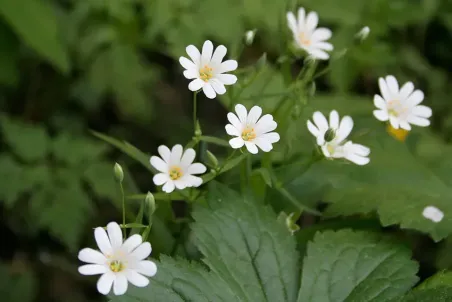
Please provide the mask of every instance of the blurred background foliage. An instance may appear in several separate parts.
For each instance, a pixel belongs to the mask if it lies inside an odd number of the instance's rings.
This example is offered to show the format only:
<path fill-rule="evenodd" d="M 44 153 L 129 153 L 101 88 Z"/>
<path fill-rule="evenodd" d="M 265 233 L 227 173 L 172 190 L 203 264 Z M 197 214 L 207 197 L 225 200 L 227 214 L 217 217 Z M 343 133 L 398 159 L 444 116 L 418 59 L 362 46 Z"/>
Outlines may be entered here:
<path fill-rule="evenodd" d="M 228 57 L 236 59 L 239 54 L 239 83 L 217 102 L 201 98 L 199 114 L 205 134 L 225 137 L 226 112 L 234 103 L 257 104 L 270 112 L 285 107 L 279 101 L 286 88 L 280 62 L 287 54 L 287 45 L 290 38 L 285 19 L 286 12 L 302 6 L 318 12 L 321 26 L 332 28 L 335 52 L 329 64 L 320 64 L 329 71 L 316 80 L 316 95 L 307 106 L 287 113 L 280 111 L 279 120 L 297 117 L 297 121 L 289 126 L 284 144 L 277 148 L 277 158 L 282 159 L 311 152 L 311 140 L 304 126 L 313 110 L 337 109 L 340 113 L 352 115 L 363 130 L 383 127 L 371 119 L 372 97 L 378 91 L 377 78 L 392 73 L 402 82 L 410 80 L 426 94 L 426 103 L 434 112 L 431 129 L 414 130 L 406 143 L 416 158 L 407 162 L 405 156 L 384 162 L 389 150 L 398 149 L 394 142 L 380 144 L 381 153 L 374 155 L 390 168 L 396 159 L 408 173 L 424 173 L 412 167 L 421 161 L 442 176 L 440 186 L 450 186 L 452 123 L 451 85 L 452 55 L 452 0 L 301 0 L 297 1 L 247 0 L 0 0 L 0 232 L 3 243 L 0 249 L 0 296 L 7 301 L 100 301 L 94 287 L 95 279 L 78 276 L 76 254 L 81 247 L 94 244 L 92 228 L 120 218 L 119 197 L 112 171 L 114 161 L 118 160 L 126 171 L 127 193 L 136 194 L 155 189 L 148 171 L 117 150 L 93 137 L 89 130 L 95 130 L 126 140 L 147 153 L 154 153 L 159 144 L 185 143 L 192 137 L 191 116 L 191 97 L 178 60 L 190 43 L 200 47 L 206 39 L 228 46 Z M 183 230 L 184 222 L 177 221 L 178 217 L 185 217 L 187 208 L 180 203 L 173 212 L 170 203 L 160 203 L 150 239 L 156 253 L 174 254 L 174 243 L 184 237 L 186 254 L 194 255 L 190 234 Z M 432 270 L 451 268 L 450 238 L 435 246 L 427 237 L 407 232 L 400 235 L 411 244 L 427 276 Z M 343 165 L 326 172 L 320 167 L 291 183 L 291 191 L 295 197 L 314 202 L 326 198 L 323 187 L 338 185 L 343 177 Z M 370 183 L 366 195 L 378 200 L 384 183 L 373 185 L 378 176 L 391 183 L 375 166 L 364 176 L 355 171 L 350 180 L 367 179 Z M 365 204 L 358 210 L 345 202 L 328 208 L 332 216 L 366 212 L 372 222 L 374 206 Z M 382 221 L 393 224 L 392 203 L 377 205 Z M 253 46 L 243 47 L 243 34 L 254 27 L 258 30 Z M 372 32 L 364 42 L 358 44 L 353 36 L 364 26 L 369 26 Z M 257 191 L 265 196 L 259 185 L 265 177 L 263 173 L 252 177 Z M 431 186 L 422 179 L 417 183 L 407 182 L 406 187 Z M 437 230 L 431 234 L 438 239 L 445 237 L 449 232 Z M 343 190 L 340 197 L 350 201 L 354 192 Z M 132 215 L 140 203 L 132 199 L 129 204 Z M 225 150 L 208 146 L 221 158 Z M 302 60 L 292 65 L 294 74 L 301 68 Z M 414 203 L 421 197 L 415 190 L 410 199 Z M 224 175 L 225 181 L 233 183 L 234 175 Z M 354 227 L 362 225 L 351 220 L 347 224 Z M 418 225 L 411 220 L 403 222 L 408 226 Z M 316 180 L 332 178 L 329 184 Z M 407 210 L 400 205 L 394 213 Z M 266 199 L 274 198 L 276 193 L 272 192 Z M 299 238 L 310 234 L 301 232 Z"/>

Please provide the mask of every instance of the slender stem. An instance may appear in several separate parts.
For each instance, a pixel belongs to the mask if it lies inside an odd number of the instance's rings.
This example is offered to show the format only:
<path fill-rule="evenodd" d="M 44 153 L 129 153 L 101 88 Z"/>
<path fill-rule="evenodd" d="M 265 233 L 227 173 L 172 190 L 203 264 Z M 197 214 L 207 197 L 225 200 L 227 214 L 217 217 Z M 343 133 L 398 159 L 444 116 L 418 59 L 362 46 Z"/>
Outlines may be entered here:
<path fill-rule="evenodd" d="M 125 200 L 125 196 L 122 183 L 120 182 L 119 184 L 120 188 L 122 203 L 123 221 L 123 225 L 127 224 L 126 223 L 126 215 Z M 123 228 L 123 233 L 125 239 L 126 236 L 126 230 L 127 229 Z"/>
<path fill-rule="evenodd" d="M 198 92 L 197 91 L 193 93 L 193 119 L 194 131 L 196 131 L 197 123 L 197 96 Z"/>

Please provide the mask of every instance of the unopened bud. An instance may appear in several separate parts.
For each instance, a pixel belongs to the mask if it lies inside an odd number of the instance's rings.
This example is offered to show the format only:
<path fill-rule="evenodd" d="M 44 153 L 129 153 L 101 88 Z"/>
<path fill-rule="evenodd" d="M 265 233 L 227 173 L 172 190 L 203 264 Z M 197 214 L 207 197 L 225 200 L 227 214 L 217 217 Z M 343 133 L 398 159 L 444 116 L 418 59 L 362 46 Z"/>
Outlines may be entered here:
<path fill-rule="evenodd" d="M 145 199 L 145 202 L 148 207 L 149 211 L 148 209 L 149 220 L 151 218 L 156 209 L 155 200 L 155 199 L 152 193 L 150 192 L 148 192 Z"/>
<path fill-rule="evenodd" d="M 254 30 L 250 30 L 245 33 L 245 44 L 248 46 L 252 45 L 253 41 L 254 41 L 255 35 L 257 30 L 255 28 Z"/>
<path fill-rule="evenodd" d="M 287 215 L 285 222 L 288 229 L 292 234 L 300 229 L 301 228 L 297 225 L 295 220 L 293 216 L 294 216 L 294 213 L 291 213 L 288 217 Z"/>
<path fill-rule="evenodd" d="M 114 172 L 115 178 L 117 181 L 121 183 L 123 180 L 124 176 L 122 168 L 118 163 L 115 163 L 114 168 Z"/>
<path fill-rule="evenodd" d="M 313 83 L 312 81 L 308 88 L 308 96 L 312 98 L 315 94 L 316 90 L 316 84 L 313 80 Z"/>
<path fill-rule="evenodd" d="M 215 155 L 208 150 L 206 150 L 207 157 L 208 163 L 211 167 L 217 167 L 219 162 L 218 161 L 218 160 Z"/>
<path fill-rule="evenodd" d="M 267 60 L 267 55 L 268 54 L 264 53 L 263 54 L 258 60 L 256 63 L 256 69 L 259 70 L 263 68 L 266 64 Z"/>
<path fill-rule="evenodd" d="M 370 28 L 367 26 L 363 27 L 356 35 L 356 39 L 357 38 L 362 41 L 366 39 L 368 36 L 370 32 Z"/>
<path fill-rule="evenodd" d="M 199 121 L 197 121 L 196 124 L 195 132 L 195 136 L 198 137 L 202 135 L 201 127 L 200 126 Z"/>

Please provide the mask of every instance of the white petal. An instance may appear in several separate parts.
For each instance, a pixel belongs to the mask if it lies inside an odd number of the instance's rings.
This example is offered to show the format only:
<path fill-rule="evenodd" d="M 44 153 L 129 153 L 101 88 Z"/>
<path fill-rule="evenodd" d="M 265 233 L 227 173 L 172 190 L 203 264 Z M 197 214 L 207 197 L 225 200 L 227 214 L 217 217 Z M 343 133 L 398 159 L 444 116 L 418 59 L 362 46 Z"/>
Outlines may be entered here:
<path fill-rule="evenodd" d="M 353 152 L 358 155 L 363 156 L 369 156 L 370 152 L 370 149 L 368 147 L 358 144 L 352 144 L 353 148 Z"/>
<path fill-rule="evenodd" d="M 140 287 L 144 287 L 148 285 L 149 283 L 149 279 L 138 273 L 134 270 L 133 270 L 130 269 L 125 271 L 125 274 L 128 281 L 135 286 Z"/>
<path fill-rule="evenodd" d="M 227 124 L 225 127 L 227 134 L 234 136 L 240 136 L 241 134 L 239 130 L 237 128 L 230 124 Z"/>
<path fill-rule="evenodd" d="M 332 44 L 327 42 L 315 42 L 317 43 L 313 44 L 312 48 L 316 48 L 320 50 L 327 51 L 332 51 L 334 48 Z"/>
<path fill-rule="evenodd" d="M 292 12 L 288 12 L 286 16 L 289 28 L 295 35 L 298 31 L 297 21 L 293 13 Z"/>
<path fill-rule="evenodd" d="M 298 30 L 301 31 L 305 29 L 305 25 L 306 25 L 305 21 L 306 17 L 306 13 L 304 8 L 299 8 L 298 11 Z"/>
<path fill-rule="evenodd" d="M 313 49 L 308 51 L 309 55 L 313 57 L 314 59 L 323 60 L 328 60 L 329 58 L 329 54 L 322 50 L 318 49 Z"/>
<path fill-rule="evenodd" d="M 111 222 L 107 224 L 107 231 L 110 241 L 111 245 L 113 249 L 114 250 L 118 248 L 122 245 L 123 242 L 121 229 L 117 222 Z"/>
<path fill-rule="evenodd" d="M 188 86 L 189 90 L 193 91 L 197 91 L 202 88 L 203 88 L 206 83 L 202 80 L 198 78 L 190 82 Z"/>
<path fill-rule="evenodd" d="M 212 56 L 213 50 L 213 45 L 211 41 L 207 40 L 208 41 L 205 41 L 202 48 L 201 61 L 201 65 L 204 66 L 210 64 Z"/>
<path fill-rule="evenodd" d="M 197 68 L 197 67 L 193 62 L 188 59 L 184 57 L 180 57 L 179 60 L 179 61 L 183 68 L 187 69 L 188 70 L 196 70 Z"/>
<path fill-rule="evenodd" d="M 201 55 L 198 49 L 193 45 L 190 45 L 186 47 L 186 51 L 189 56 L 195 65 L 200 66 L 200 61 Z"/>
<path fill-rule="evenodd" d="M 400 101 L 404 101 L 414 90 L 414 86 L 412 82 L 406 82 L 402 87 L 399 93 L 399 97 Z"/>
<path fill-rule="evenodd" d="M 152 156 L 150 160 L 150 163 L 154 168 L 163 173 L 167 173 L 168 171 L 168 164 L 159 157 L 155 156 Z"/>
<path fill-rule="evenodd" d="M 373 114 L 378 120 L 383 121 L 387 121 L 389 118 L 388 113 L 386 111 L 382 110 L 375 110 L 374 109 Z"/>
<path fill-rule="evenodd" d="M 311 12 L 307 15 L 306 22 L 306 28 L 308 31 L 312 31 L 317 27 L 318 23 L 318 16 L 316 12 Z"/>
<path fill-rule="evenodd" d="M 113 287 L 113 291 L 115 295 L 122 295 L 127 291 L 128 285 L 127 279 L 124 273 L 120 274 L 116 274 L 116 278 L 115 278 Z"/>
<path fill-rule="evenodd" d="M 346 154 L 345 158 L 350 161 L 358 165 L 365 165 L 369 163 L 370 161 L 370 159 L 366 157 L 364 157 L 354 154 Z"/>
<path fill-rule="evenodd" d="M 183 154 L 181 161 L 181 163 L 180 163 L 183 168 L 184 169 L 192 164 L 196 156 L 196 153 L 194 149 L 190 148 L 188 148 Z"/>
<path fill-rule="evenodd" d="M 215 77 L 219 80 L 225 85 L 231 85 L 236 83 L 237 81 L 237 77 L 235 75 L 227 74 L 219 74 L 215 76 Z"/>
<path fill-rule="evenodd" d="M 424 97 L 424 93 L 422 91 L 418 90 L 416 90 L 410 95 L 406 101 L 406 103 L 409 107 L 413 107 L 419 104 L 423 101 Z"/>
<path fill-rule="evenodd" d="M 206 166 L 200 163 L 194 163 L 188 167 L 188 171 L 186 171 L 190 174 L 201 174 L 206 172 Z"/>
<path fill-rule="evenodd" d="M 261 137 L 259 137 L 255 139 L 254 138 L 253 143 L 254 143 L 261 149 L 265 152 L 268 152 L 272 150 L 273 149 L 272 144 L 268 141 Z"/>
<path fill-rule="evenodd" d="M 199 187 L 203 182 L 202 178 L 191 175 L 186 175 L 184 178 L 185 182 L 186 180 L 186 185 L 189 187 Z"/>
<path fill-rule="evenodd" d="M 400 121 L 399 124 L 400 128 L 401 128 L 405 130 L 410 131 L 411 129 L 411 127 L 409 123 L 405 121 Z"/>
<path fill-rule="evenodd" d="M 258 149 L 256 145 L 252 142 L 246 141 L 245 144 L 246 147 L 249 152 L 253 154 L 257 154 L 258 153 Z"/>
<path fill-rule="evenodd" d="M 327 40 L 331 38 L 332 34 L 331 30 L 326 28 L 317 28 L 313 33 L 311 37 L 312 40 L 317 41 L 323 41 Z"/>
<path fill-rule="evenodd" d="M 394 129 L 399 129 L 399 122 L 398 118 L 397 118 L 393 116 L 389 116 L 389 120 L 391 125 Z"/>
<path fill-rule="evenodd" d="M 268 141 L 273 144 L 274 143 L 278 142 L 280 140 L 280 136 L 279 134 L 275 132 L 270 132 L 272 133 L 266 133 L 261 135 L 260 138 L 264 139 Z"/>
<path fill-rule="evenodd" d="M 222 62 L 219 69 L 219 73 L 224 73 L 232 71 L 237 69 L 238 65 L 237 61 L 233 60 L 229 60 Z"/>
<path fill-rule="evenodd" d="M 115 279 L 115 275 L 111 272 L 110 272 L 103 274 L 99 279 L 97 283 L 97 289 L 101 294 L 106 295 L 110 292 L 112 285 Z"/>
<path fill-rule="evenodd" d="M 336 134 L 335 141 L 339 143 L 346 139 L 351 132 L 353 128 L 353 121 L 351 117 L 347 116 L 346 116 L 342 118 L 341 122 Z"/>
<path fill-rule="evenodd" d="M 258 120 L 262 113 L 262 108 L 258 106 L 253 106 L 250 111 L 247 118 L 247 124 L 252 125 L 256 124 L 257 120 Z"/>
<path fill-rule="evenodd" d="M 258 122 L 255 126 L 255 128 L 254 128 L 257 135 L 258 136 L 259 136 L 265 133 L 270 132 L 276 129 L 277 127 L 277 123 L 274 121 L 273 120 L 265 122 L 261 122 L 262 119 L 258 121 Z"/>
<path fill-rule="evenodd" d="M 226 89 L 224 85 L 220 81 L 216 79 L 212 79 L 210 82 L 210 83 L 212 86 L 212 87 L 218 95 L 222 95 L 226 93 Z"/>
<path fill-rule="evenodd" d="M 397 81 L 394 76 L 390 75 L 386 77 L 386 82 L 389 90 L 391 94 L 392 98 L 396 98 L 399 94 L 399 86 Z"/>
<path fill-rule="evenodd" d="M 206 83 L 203 87 L 203 91 L 207 98 L 212 99 L 214 99 L 216 96 L 216 94 L 213 88 L 210 83 Z"/>
<path fill-rule="evenodd" d="M 309 120 L 308 119 L 307 124 L 308 129 L 313 136 L 317 137 L 319 133 L 319 129 Z"/>
<path fill-rule="evenodd" d="M 339 116 L 337 111 L 335 110 L 334 110 L 330 112 L 329 119 L 329 127 L 333 129 L 338 129 L 339 127 Z"/>
<path fill-rule="evenodd" d="M 230 112 L 230 113 L 227 114 L 227 117 L 229 121 L 232 125 L 233 126 L 240 132 L 243 126 L 242 122 L 239 119 L 236 114 Z"/>
<path fill-rule="evenodd" d="M 247 110 L 243 105 L 239 104 L 238 103 L 235 107 L 235 110 L 240 121 L 242 125 L 245 125 L 247 121 Z"/>
<path fill-rule="evenodd" d="M 108 267 L 106 265 L 92 264 L 87 264 L 89 265 L 84 265 L 79 267 L 78 270 L 80 274 L 85 275 L 95 275 L 104 274 L 109 271 Z"/>
<path fill-rule="evenodd" d="M 182 190 L 190 186 L 189 185 L 184 179 L 185 178 L 187 177 L 185 177 L 177 180 L 174 180 L 174 184 L 175 186 L 178 190 Z"/>
<path fill-rule="evenodd" d="M 320 131 L 318 136 L 316 136 L 316 141 L 317 145 L 319 145 L 320 146 L 325 144 L 325 138 L 324 138 L 326 131 L 322 131 L 321 133 Z"/>
<path fill-rule="evenodd" d="M 183 149 L 182 145 L 178 144 L 177 144 L 175 145 L 174 145 L 171 151 L 170 162 L 169 164 L 172 165 L 180 165 L 181 161 L 182 153 L 183 153 Z"/>
<path fill-rule="evenodd" d="M 408 122 L 414 125 L 421 126 L 421 127 L 425 127 L 430 125 L 430 121 L 428 119 L 420 117 L 415 116 L 411 116 L 408 118 Z"/>
<path fill-rule="evenodd" d="M 232 138 L 234 139 L 229 140 L 229 144 L 230 144 L 232 148 L 237 149 L 242 147 L 243 146 L 245 142 L 244 141 L 241 137 L 235 137 L 237 138 Z"/>
<path fill-rule="evenodd" d="M 109 239 L 106 232 L 102 227 L 99 227 L 95 229 L 94 233 L 96 242 L 100 250 L 104 255 L 111 254 L 112 252 L 112 247 Z"/>
<path fill-rule="evenodd" d="M 329 126 L 327 121 L 325 117 L 321 112 L 317 111 L 315 113 L 314 111 L 313 118 L 314 122 L 320 132 L 328 130 Z"/>
<path fill-rule="evenodd" d="M 140 245 L 134 250 L 132 252 L 130 255 L 134 257 L 138 260 L 143 260 L 148 257 L 151 253 L 152 250 L 151 245 L 149 242 L 145 242 Z"/>
<path fill-rule="evenodd" d="M 142 243 L 142 237 L 138 234 L 134 234 L 126 240 L 125 241 L 123 244 L 123 249 L 129 253 L 136 248 Z"/>
<path fill-rule="evenodd" d="M 413 108 L 412 107 L 411 113 L 419 117 L 428 118 L 432 116 L 432 112 L 431 108 L 428 107 L 423 105 L 419 105 Z"/>
<path fill-rule="evenodd" d="M 137 271 L 137 272 L 149 277 L 153 277 L 157 272 L 157 267 L 155 263 L 151 261 L 147 260 L 144 260 L 139 262 L 136 269 Z"/>
<path fill-rule="evenodd" d="M 153 180 L 154 184 L 158 186 L 162 185 L 168 181 L 169 179 L 169 178 L 168 174 L 164 173 L 159 173 L 155 175 L 154 174 Z"/>
<path fill-rule="evenodd" d="M 171 180 L 169 180 L 162 188 L 163 191 L 167 193 L 170 193 L 174 191 L 175 187 L 174 182 Z"/>
<path fill-rule="evenodd" d="M 166 146 L 164 145 L 160 145 L 158 148 L 158 152 L 161 158 L 167 163 L 170 161 L 170 157 L 171 153 L 170 149 Z"/>
<path fill-rule="evenodd" d="M 221 63 L 227 52 L 227 48 L 225 46 L 221 45 L 217 47 L 214 52 L 211 60 L 212 64 L 217 65 Z"/>
<path fill-rule="evenodd" d="M 382 109 L 386 109 L 387 107 L 387 105 L 384 99 L 379 95 L 375 95 L 374 98 L 374 104 L 377 108 Z"/>
<path fill-rule="evenodd" d="M 437 208 L 433 206 L 429 206 L 425 207 L 422 214 L 425 218 L 430 220 L 436 223 L 440 222 L 444 217 L 444 213 L 440 210 Z"/>
<path fill-rule="evenodd" d="M 378 82 L 379 84 L 380 90 L 383 98 L 387 101 L 393 100 L 391 95 L 388 87 L 385 80 L 383 78 L 379 78 Z"/>
<path fill-rule="evenodd" d="M 85 248 L 80 251 L 78 255 L 78 259 L 82 261 L 87 263 L 98 264 L 104 264 L 107 262 L 107 258 L 100 252 L 96 250 L 89 248 Z M 101 228 L 104 232 L 104 233 L 107 238 L 108 245 L 110 244 L 108 240 L 108 238 L 105 232 L 102 228 Z M 108 249 L 106 249 L 107 253 L 111 251 L 111 247 Z"/>
<path fill-rule="evenodd" d="M 197 70 L 191 69 L 189 70 L 185 70 L 183 73 L 184 77 L 188 79 L 194 79 L 199 78 L 200 74 L 199 76 L 199 71 Z"/>

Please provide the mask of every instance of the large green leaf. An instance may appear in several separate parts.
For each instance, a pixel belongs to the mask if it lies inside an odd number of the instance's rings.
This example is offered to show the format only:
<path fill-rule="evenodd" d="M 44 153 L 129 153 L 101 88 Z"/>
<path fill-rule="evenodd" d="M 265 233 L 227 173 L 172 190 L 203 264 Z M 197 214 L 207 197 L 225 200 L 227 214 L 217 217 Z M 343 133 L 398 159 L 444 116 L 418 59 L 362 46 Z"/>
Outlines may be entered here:
<path fill-rule="evenodd" d="M 452 287 L 441 287 L 437 288 L 421 290 L 415 290 L 410 293 L 405 297 L 403 299 L 393 300 L 390 302 L 448 302 L 452 301 Z"/>
<path fill-rule="evenodd" d="M 418 267 L 417 263 L 411 260 L 410 250 L 400 245 L 383 239 L 377 234 L 366 232 L 354 232 L 350 230 L 342 230 L 337 232 L 329 231 L 317 234 L 312 242 L 308 246 L 307 254 L 304 260 L 303 272 L 298 302 L 307 302 L 311 301 L 322 302 L 357 301 L 361 302 L 372 301 L 386 301 L 402 295 L 410 289 L 418 279 L 416 275 Z"/>
<path fill-rule="evenodd" d="M 34 275 L 31 270 L 25 267 L 21 272 L 14 272 L 12 265 L 10 266 L 0 262 L 0 295 L 3 301 L 14 302 L 33 302 L 37 291 L 37 283 Z"/>
<path fill-rule="evenodd" d="M 26 44 L 32 48 L 56 67 L 65 73 L 69 71 L 70 65 L 68 54 L 60 38 L 60 34 L 56 16 L 47 2 L 38 0 L 17 0 L 13 1 L 5 0 L 0 0 L 0 14 L 22 40 Z"/>
<path fill-rule="evenodd" d="M 283 224 L 278 224 L 276 215 L 267 207 L 241 197 L 236 193 L 221 185 L 214 182 L 210 185 L 208 199 L 210 208 L 199 207 L 194 211 L 193 216 L 196 222 L 193 226 L 193 230 L 197 239 L 197 245 L 199 249 L 205 256 L 204 261 L 215 273 L 219 275 L 241 301 L 294 301 L 297 293 L 299 276 L 298 256 L 295 250 L 295 241 Z"/>
<path fill-rule="evenodd" d="M 202 266 L 194 262 L 191 263 L 183 259 L 173 259 L 162 255 L 160 262 L 157 262 L 158 271 L 156 276 L 152 278 L 149 286 L 145 288 L 130 287 L 124 297 L 112 297 L 110 301 L 133 302 L 139 301 L 158 302 L 165 301 L 178 302 L 193 301 L 200 302 L 221 301 L 228 302 L 239 301 L 222 281 L 219 277 L 208 271 Z"/>

